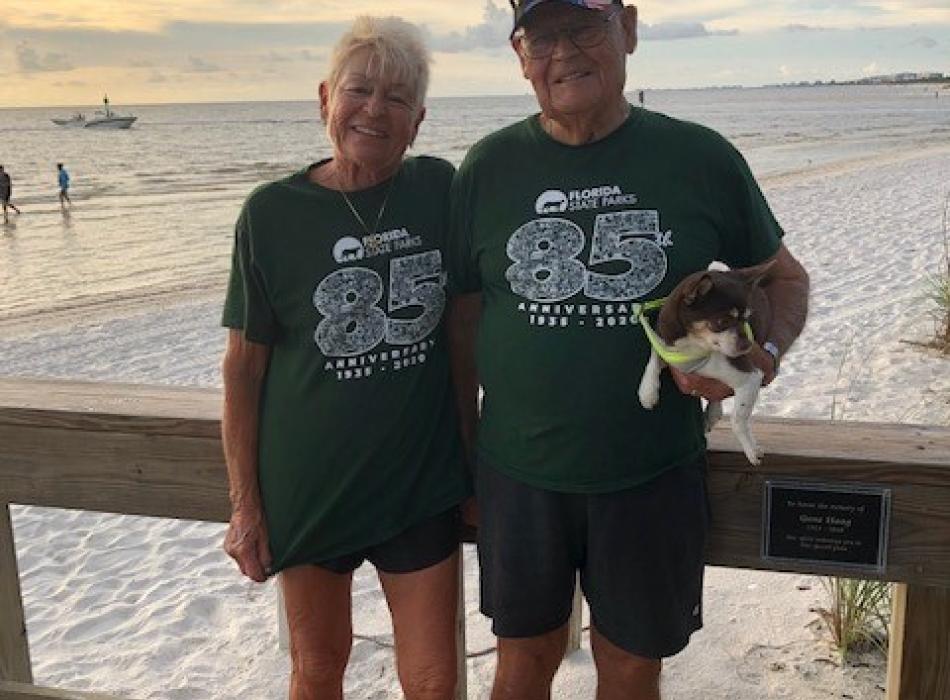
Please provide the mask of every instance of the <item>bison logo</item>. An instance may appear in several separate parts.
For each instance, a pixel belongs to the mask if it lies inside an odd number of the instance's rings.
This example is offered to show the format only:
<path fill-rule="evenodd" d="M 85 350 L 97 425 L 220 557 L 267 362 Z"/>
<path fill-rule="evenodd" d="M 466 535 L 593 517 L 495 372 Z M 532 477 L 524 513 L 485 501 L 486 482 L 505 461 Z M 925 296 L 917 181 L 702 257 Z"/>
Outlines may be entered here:
<path fill-rule="evenodd" d="M 568 207 L 568 197 L 562 192 L 558 190 L 548 190 L 541 194 L 536 201 L 536 212 L 539 214 L 549 214 L 562 213 L 566 211 Z"/>
<path fill-rule="evenodd" d="M 352 237 L 344 237 L 337 241 L 333 249 L 333 256 L 338 263 L 344 263 L 363 259 L 364 255 L 364 249 L 360 241 Z"/>

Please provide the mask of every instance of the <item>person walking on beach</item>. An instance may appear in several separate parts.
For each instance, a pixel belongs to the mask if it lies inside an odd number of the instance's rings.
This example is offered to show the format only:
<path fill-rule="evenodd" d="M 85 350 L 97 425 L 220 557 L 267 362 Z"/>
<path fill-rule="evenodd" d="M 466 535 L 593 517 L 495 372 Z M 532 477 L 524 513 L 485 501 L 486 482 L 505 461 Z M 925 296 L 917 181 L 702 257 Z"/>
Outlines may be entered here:
<path fill-rule="evenodd" d="M 659 405 L 650 412 L 641 407 L 636 392 L 651 349 L 637 319 L 642 303 L 664 298 L 682 278 L 718 260 L 736 268 L 774 261 L 765 287 L 775 316 L 766 341 L 749 355 L 769 383 L 806 320 L 808 275 L 782 243 L 783 234 L 742 156 L 716 132 L 644 109 L 633 109 L 624 96 L 627 57 L 637 45 L 637 8 L 615 0 L 515 0 L 511 43 L 540 106 L 540 113 L 493 133 L 472 147 L 454 178 L 449 263 L 450 288 L 459 293 L 448 316 L 463 420 L 478 422 L 476 483 L 482 609 L 500 640 L 492 700 L 550 699 L 551 683 L 563 655 L 577 574 L 591 612 L 591 645 L 597 672 L 597 700 L 658 700 L 662 660 L 681 651 L 702 623 L 702 587 L 707 527 L 706 447 L 699 396 L 719 400 L 731 393 L 727 387 L 696 375 L 664 375 Z M 479 383 L 483 391 L 480 416 L 475 405 Z"/>
<path fill-rule="evenodd" d="M 71 205 L 71 201 L 68 192 L 70 184 L 70 176 L 62 163 L 58 163 L 57 166 L 58 173 L 59 199 L 61 207 L 64 211 L 67 203 Z"/>
<path fill-rule="evenodd" d="M 335 47 L 328 77 L 319 87 L 320 114 L 327 127 L 332 156 L 252 192 L 237 221 L 232 271 L 222 322 L 229 330 L 222 368 L 224 384 L 223 437 L 233 511 L 223 547 L 248 577 L 258 582 L 280 572 L 291 642 L 291 700 L 341 698 L 344 673 L 352 643 L 351 594 L 353 571 L 367 560 L 376 567 L 392 616 L 397 671 L 407 700 L 451 700 L 457 683 L 455 631 L 458 587 L 459 505 L 472 491 L 459 440 L 442 316 L 446 302 L 442 260 L 453 166 L 431 157 L 404 157 L 424 117 L 430 58 L 418 29 L 396 18 L 359 17 Z"/>
<path fill-rule="evenodd" d="M 8 208 L 12 209 L 18 216 L 21 212 L 12 202 L 12 181 L 10 175 L 4 170 L 4 166 L 0 164 L 0 206 L 2 206 L 4 224 L 9 223 Z"/>

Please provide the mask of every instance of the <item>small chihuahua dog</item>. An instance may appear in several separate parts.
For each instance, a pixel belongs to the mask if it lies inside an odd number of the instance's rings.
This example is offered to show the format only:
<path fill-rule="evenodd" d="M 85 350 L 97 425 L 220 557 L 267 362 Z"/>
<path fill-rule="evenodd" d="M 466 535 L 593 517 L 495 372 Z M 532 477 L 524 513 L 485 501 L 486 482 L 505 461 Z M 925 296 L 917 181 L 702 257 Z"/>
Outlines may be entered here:
<path fill-rule="evenodd" d="M 731 417 L 732 428 L 751 464 L 759 465 L 762 455 L 750 431 L 749 422 L 764 374 L 747 357 L 755 342 L 762 343 L 770 324 L 771 314 L 767 297 L 759 285 L 772 266 L 771 262 L 755 267 L 723 271 L 701 271 L 688 276 L 673 290 L 661 309 L 657 322 L 656 335 L 674 353 L 670 363 L 661 358 L 654 347 L 641 381 L 638 394 L 641 404 L 648 409 L 655 407 L 659 400 L 661 370 L 671 364 L 685 371 L 716 379 L 731 387 L 735 393 L 735 406 Z M 707 433 L 722 416 L 721 402 L 710 401 L 703 417 Z M 752 338 L 748 336 L 747 326 L 751 327 Z"/>

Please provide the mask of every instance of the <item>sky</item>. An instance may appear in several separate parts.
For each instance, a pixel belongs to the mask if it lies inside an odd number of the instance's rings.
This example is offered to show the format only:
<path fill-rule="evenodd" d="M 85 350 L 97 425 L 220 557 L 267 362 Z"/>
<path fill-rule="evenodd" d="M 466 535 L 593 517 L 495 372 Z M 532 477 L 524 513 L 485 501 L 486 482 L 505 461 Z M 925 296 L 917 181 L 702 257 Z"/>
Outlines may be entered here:
<path fill-rule="evenodd" d="M 107 91 L 114 104 L 313 99 L 327 68 L 330 49 L 349 22 L 358 14 L 396 15 L 422 26 L 434 54 L 431 96 L 519 94 L 530 92 L 507 41 L 512 18 L 507 0 L 19 0 L 15 11 L 0 14 L 0 108 L 52 105 L 90 105 Z M 640 0 L 640 45 L 628 64 L 628 89 L 681 88 L 727 85 L 752 86 L 800 81 L 847 80 L 902 71 L 950 73 L 950 0 Z"/>

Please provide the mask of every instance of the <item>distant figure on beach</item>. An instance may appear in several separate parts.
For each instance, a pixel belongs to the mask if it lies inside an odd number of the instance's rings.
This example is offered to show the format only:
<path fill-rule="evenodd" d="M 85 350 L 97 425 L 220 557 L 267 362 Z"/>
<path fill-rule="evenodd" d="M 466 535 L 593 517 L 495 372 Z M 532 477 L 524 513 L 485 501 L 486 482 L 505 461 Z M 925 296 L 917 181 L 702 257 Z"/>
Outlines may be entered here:
<path fill-rule="evenodd" d="M 463 426 L 462 436 L 477 435 L 478 540 L 482 607 L 499 639 L 492 700 L 547 699 L 568 639 L 568 623 L 577 580 L 589 605 L 596 684 L 585 697 L 658 700 L 662 659 L 679 653 L 702 625 L 704 557 L 709 520 L 706 479 L 706 451 L 700 397 L 722 400 L 731 390 L 695 374 L 664 374 L 659 405 L 647 411 L 638 400 L 638 385 L 652 350 L 640 320 L 654 311 L 681 280 L 717 261 L 741 268 L 773 260 L 764 288 L 774 313 L 767 342 L 752 347 L 747 356 L 769 383 L 777 374 L 780 358 L 801 332 L 807 311 L 808 275 L 783 244 L 783 234 L 742 155 L 720 135 L 707 128 L 632 106 L 624 96 L 627 59 L 637 46 L 637 9 L 618 0 L 515 0 L 511 43 L 541 111 L 476 142 L 460 165 L 453 184 L 448 272 L 454 297 L 447 317 L 461 416 L 473 424 Z M 702 304 L 703 285 L 697 285 L 694 302 Z"/>
<path fill-rule="evenodd" d="M 62 163 L 58 163 L 57 166 L 58 173 L 59 199 L 62 209 L 64 209 L 67 203 L 71 205 L 71 201 L 68 192 L 70 184 L 70 176 Z"/>
<path fill-rule="evenodd" d="M 12 202 L 12 181 L 10 175 L 4 170 L 4 166 L 0 164 L 0 204 L 2 207 L 4 224 L 9 223 L 8 208 L 12 209 L 18 216 L 21 212 Z"/>
<path fill-rule="evenodd" d="M 229 330 L 222 368 L 224 387 L 223 438 L 233 511 L 223 547 L 249 579 L 260 582 L 279 572 L 291 640 L 290 699 L 342 698 L 343 676 L 352 644 L 351 591 L 353 571 L 367 560 L 375 566 L 392 616 L 396 667 L 407 700 L 452 700 L 457 680 L 455 631 L 458 588 L 459 505 L 470 496 L 470 483 L 458 431 L 442 318 L 446 302 L 442 266 L 453 165 L 435 157 L 404 157 L 424 118 L 430 59 L 420 30 L 400 19 L 359 17 L 334 49 L 328 76 L 319 86 L 320 112 L 333 154 L 292 175 L 260 187 L 249 196 L 237 221 L 231 276 L 222 321 Z"/>
<path fill-rule="evenodd" d="M 638 91 L 638 98 L 640 107 L 644 107 L 645 105 L 645 93 L 642 89 Z"/>

